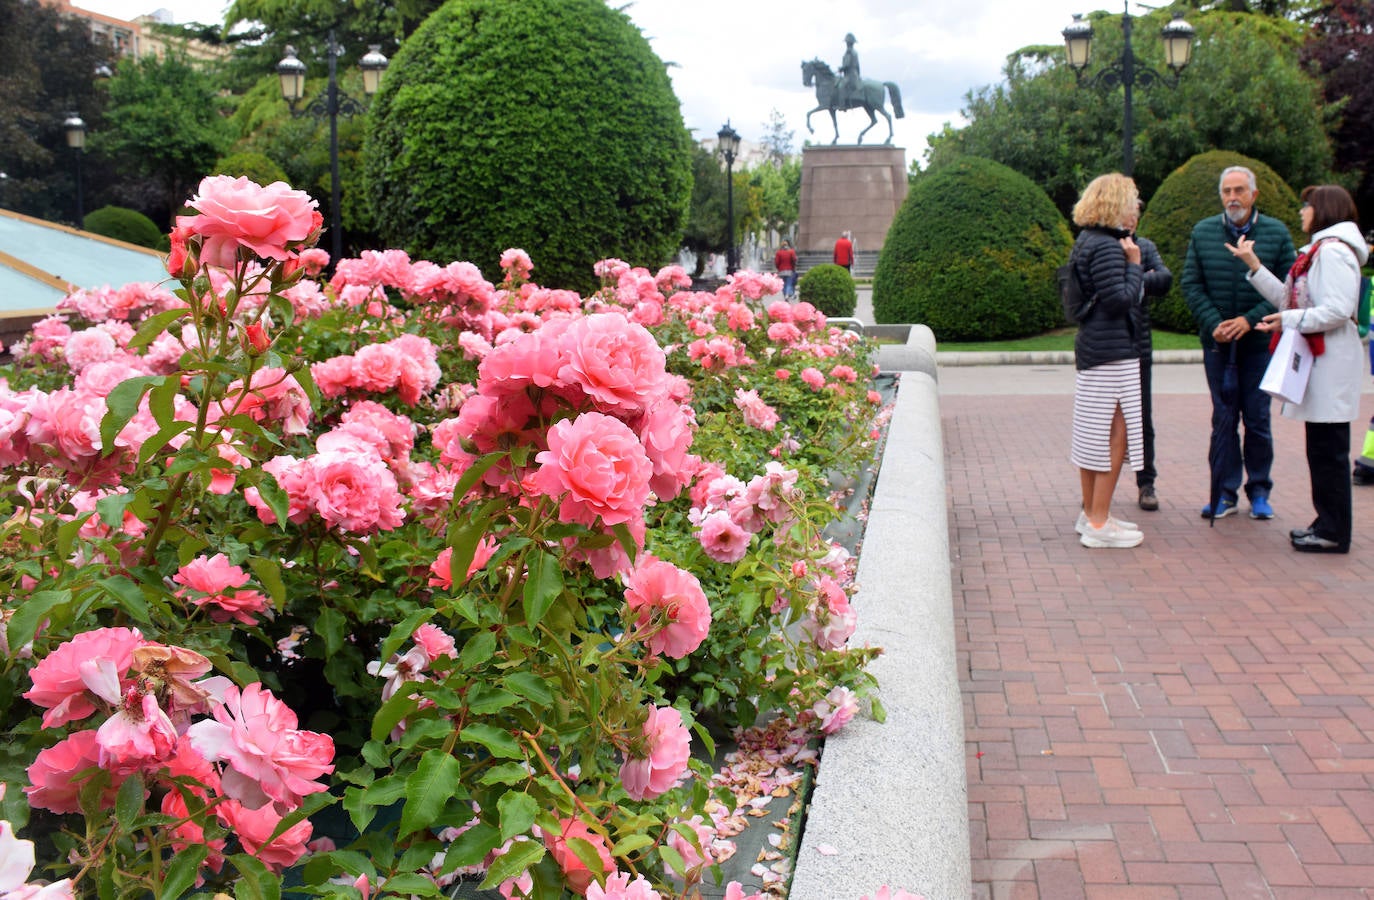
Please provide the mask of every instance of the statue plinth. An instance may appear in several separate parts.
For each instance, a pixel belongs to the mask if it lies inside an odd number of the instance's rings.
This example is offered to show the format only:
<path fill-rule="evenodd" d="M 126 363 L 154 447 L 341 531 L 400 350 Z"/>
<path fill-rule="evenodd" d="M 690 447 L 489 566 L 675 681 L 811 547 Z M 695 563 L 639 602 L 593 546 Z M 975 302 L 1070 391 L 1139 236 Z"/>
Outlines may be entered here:
<path fill-rule="evenodd" d="M 831 251 L 835 241 L 844 231 L 851 231 L 857 251 L 877 252 L 882 246 L 887 232 L 908 191 L 905 149 L 886 145 L 828 146 L 803 147 L 802 175 L 800 188 L 797 250 L 803 252 Z"/>

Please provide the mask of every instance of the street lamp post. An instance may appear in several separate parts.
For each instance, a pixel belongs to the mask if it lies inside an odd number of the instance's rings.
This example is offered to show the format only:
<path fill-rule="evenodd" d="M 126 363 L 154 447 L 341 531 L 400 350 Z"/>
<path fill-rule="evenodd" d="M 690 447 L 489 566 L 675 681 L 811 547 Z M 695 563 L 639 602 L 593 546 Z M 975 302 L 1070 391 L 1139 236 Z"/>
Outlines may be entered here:
<path fill-rule="evenodd" d="M 732 167 L 740 146 L 740 137 L 728 122 L 717 133 L 719 151 L 725 160 L 727 169 L 727 229 L 728 239 L 727 262 L 727 273 L 732 274 L 736 271 L 737 261 L 733 209 L 733 184 Z"/>
<path fill-rule="evenodd" d="M 84 220 L 84 204 L 82 174 L 82 160 L 87 126 L 76 111 L 69 113 L 63 124 L 68 147 L 72 149 L 75 162 L 75 207 L 77 228 L 82 228 Z"/>
<path fill-rule="evenodd" d="M 297 105 L 304 95 L 306 66 L 297 56 L 295 48 L 289 45 L 285 48 L 285 56 L 276 66 L 283 97 L 287 102 L 293 116 L 309 115 L 317 120 L 328 119 L 330 134 L 331 219 L 331 261 L 335 263 L 342 257 L 341 180 L 339 171 L 338 118 L 341 114 L 349 117 L 363 112 L 364 106 L 337 87 L 337 59 L 343 52 L 331 28 L 327 37 L 328 76 L 326 93 L 298 110 Z M 377 91 L 382 73 L 388 65 L 388 60 L 380 51 L 380 45 L 370 45 L 369 51 L 359 62 L 363 77 L 365 95 L 371 96 Z"/>
<path fill-rule="evenodd" d="M 1173 74 L 1172 80 L 1147 67 L 1137 67 L 1132 45 L 1132 19 L 1125 1 L 1122 22 L 1124 47 L 1120 58 L 1114 63 L 1102 69 L 1087 81 L 1088 85 L 1110 90 L 1120 84 L 1124 91 L 1123 140 L 1123 175 L 1132 176 L 1134 164 L 1133 143 L 1133 87 L 1147 88 L 1161 82 L 1171 88 L 1176 86 L 1182 71 L 1190 62 L 1194 29 L 1177 12 L 1172 21 L 1162 29 L 1161 36 L 1165 44 L 1166 64 Z M 1081 85 L 1082 74 L 1090 59 L 1092 26 L 1076 13 L 1072 23 L 1061 32 L 1065 41 L 1067 60 Z"/>

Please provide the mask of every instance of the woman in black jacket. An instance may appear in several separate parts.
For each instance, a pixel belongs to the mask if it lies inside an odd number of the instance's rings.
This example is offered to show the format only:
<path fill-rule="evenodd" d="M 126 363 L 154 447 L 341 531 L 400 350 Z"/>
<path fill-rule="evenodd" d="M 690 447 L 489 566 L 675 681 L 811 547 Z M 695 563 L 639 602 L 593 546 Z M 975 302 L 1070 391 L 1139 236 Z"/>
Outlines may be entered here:
<path fill-rule="evenodd" d="M 1142 468 L 1140 367 L 1133 322 L 1142 301 L 1144 284 L 1140 250 L 1130 233 L 1140 198 L 1133 180 L 1116 173 L 1099 176 L 1088 185 L 1073 210 L 1074 223 L 1082 228 L 1070 257 L 1092 309 L 1081 319 L 1075 342 L 1076 381 L 1071 458 L 1080 473 L 1083 503 L 1076 529 L 1085 548 L 1129 548 L 1141 544 L 1144 535 L 1132 524 L 1110 516 L 1111 501 L 1121 469 L 1127 459 L 1135 472 Z"/>

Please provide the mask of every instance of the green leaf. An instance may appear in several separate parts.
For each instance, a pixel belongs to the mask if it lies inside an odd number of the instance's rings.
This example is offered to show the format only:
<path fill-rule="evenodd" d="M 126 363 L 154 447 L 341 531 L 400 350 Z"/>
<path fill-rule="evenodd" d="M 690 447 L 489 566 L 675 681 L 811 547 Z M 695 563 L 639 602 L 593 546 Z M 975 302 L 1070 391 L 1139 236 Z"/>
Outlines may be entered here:
<path fill-rule="evenodd" d="M 450 561 L 450 575 L 455 586 L 466 581 L 466 574 L 475 556 L 477 548 L 482 538 L 490 532 L 491 519 L 489 515 L 477 515 L 450 528 L 446 538 L 452 550 Z"/>
<path fill-rule="evenodd" d="M 254 555 L 247 560 L 249 566 L 253 571 L 259 583 L 268 593 L 279 609 L 285 602 L 287 595 L 285 585 L 281 577 L 280 565 L 274 560 Z"/>
<path fill-rule="evenodd" d="M 739 615 L 741 623 L 747 625 L 752 623 L 761 603 L 761 594 L 757 591 L 744 591 L 739 596 Z"/>
<path fill-rule="evenodd" d="M 461 765 L 450 753 L 437 749 L 428 751 L 422 756 L 417 770 L 407 780 L 407 798 L 402 810 L 399 834 L 403 837 L 433 824 L 452 795 L 457 791 L 461 775 Z"/>
<path fill-rule="evenodd" d="M 131 829 L 133 821 L 143 812 L 144 794 L 144 784 L 142 779 L 139 775 L 135 774 L 125 780 L 117 793 L 115 807 L 116 819 L 122 829 L 127 831 Z"/>
<path fill-rule="evenodd" d="M 445 868 L 451 866 L 455 868 L 476 865 L 480 863 L 490 851 L 501 845 L 502 841 L 498 830 L 487 823 L 479 823 L 464 831 L 450 846 L 446 857 Z"/>
<path fill-rule="evenodd" d="M 464 728 L 459 735 L 461 740 L 482 745 L 494 756 L 504 758 L 524 758 L 520 746 L 508 731 L 489 724 L 477 723 Z"/>
<path fill-rule="evenodd" d="M 526 626 L 532 628 L 539 623 L 563 590 L 562 572 L 557 557 L 542 550 L 536 550 L 527 558 L 528 566 L 528 573 L 523 592 L 523 606 Z"/>
<path fill-rule="evenodd" d="M 418 708 L 419 698 L 408 692 L 401 692 L 394 695 L 383 704 L 374 717 L 370 734 L 372 741 L 386 741 L 395 727 Z"/>
<path fill-rule="evenodd" d="M 345 642 L 348 624 L 344 616 L 339 612 L 331 607 L 322 607 L 314 623 L 314 631 L 324 639 L 326 654 L 331 657 L 340 652 Z"/>
<path fill-rule="evenodd" d="M 493 889 L 506 879 L 517 877 L 540 861 L 545 855 L 543 844 L 532 841 L 520 841 L 514 843 L 508 852 L 496 858 L 478 889 L 484 890 Z M 598 860 L 595 864 L 598 871 L 601 864 Z"/>
<path fill-rule="evenodd" d="M 686 868 L 685 861 L 677 850 L 665 843 L 659 847 L 659 852 L 663 859 L 672 869 L 677 875 L 684 875 Z"/>
<path fill-rule="evenodd" d="M 175 406 L 174 402 L 180 387 L 180 379 L 166 376 L 161 383 L 154 386 L 149 394 L 149 409 L 160 429 L 166 429 L 171 427 L 175 421 Z"/>
<path fill-rule="evenodd" d="M 479 780 L 482 785 L 499 784 L 512 785 L 529 780 L 530 774 L 523 764 L 511 762 L 499 764 L 486 771 Z"/>
<path fill-rule="evenodd" d="M 126 380 L 115 386 L 106 397 L 107 412 L 101 420 L 100 433 L 103 451 L 102 455 L 107 456 L 115 450 L 114 442 L 115 438 L 136 413 L 144 393 L 150 388 L 163 382 L 168 376 L 137 376 Z"/>
<path fill-rule="evenodd" d="M 871 699 L 871 713 L 873 718 L 877 723 L 881 724 L 886 721 L 886 712 L 885 707 L 876 696 Z"/>
<path fill-rule="evenodd" d="M 177 852 L 164 872 L 161 889 L 158 893 L 160 900 L 175 900 L 193 886 L 197 877 L 199 868 L 207 857 L 209 848 L 202 844 L 190 844 Z"/>
<path fill-rule="evenodd" d="M 597 847 L 584 838 L 574 837 L 566 837 L 565 844 L 587 868 L 591 872 L 599 872 L 603 870 L 603 865 Z M 666 851 L 671 849 L 665 845 L 659 850 Z"/>
<path fill-rule="evenodd" d="M 496 451 L 478 458 L 463 474 L 455 486 L 453 496 L 456 500 L 463 498 L 486 473 L 493 466 L 507 456 L 506 452 Z"/>
<path fill-rule="evenodd" d="M 516 672 L 507 676 L 504 681 L 506 687 L 517 694 L 543 707 L 550 707 L 554 701 L 554 693 L 545 679 L 531 672 Z"/>
<path fill-rule="evenodd" d="M 500 822 L 500 835 L 503 842 L 529 830 L 538 812 L 538 805 L 532 797 L 525 793 L 512 791 L 502 795 L 497 804 Z"/>
<path fill-rule="evenodd" d="M 112 529 L 122 530 L 124 522 L 124 514 L 127 507 L 137 499 L 135 493 L 124 493 L 122 494 L 108 494 L 96 501 L 96 510 L 100 520 L 103 524 Z"/>
<path fill-rule="evenodd" d="M 490 660 L 495 650 L 497 641 L 495 635 L 489 631 L 480 631 L 473 635 L 466 643 L 458 658 L 459 670 L 470 670 L 474 669 Z"/>
<path fill-rule="evenodd" d="M 281 900 L 281 885 L 279 877 L 274 874 L 258 859 L 248 854 L 237 854 L 229 858 L 229 862 L 238 870 L 239 876 L 234 883 L 234 900 Z"/>
<path fill-rule="evenodd" d="M 123 576 L 115 576 L 98 581 L 98 584 L 111 596 L 118 600 L 120 605 L 128 614 L 139 622 L 148 623 L 151 619 L 150 612 L 144 595 L 141 588 L 138 584 Z"/>
<path fill-rule="evenodd" d="M 139 450 L 138 459 L 140 464 L 145 464 L 160 450 L 176 436 L 194 428 L 195 422 L 179 420 L 171 423 L 167 426 L 159 429 L 156 433 L 143 442 Z"/>
<path fill-rule="evenodd" d="M 72 599 L 70 590 L 39 591 L 30 595 L 14 609 L 14 613 L 7 626 L 6 632 L 9 648 L 20 648 L 30 643 L 34 638 L 39 626 L 56 607 L 70 603 Z"/>
<path fill-rule="evenodd" d="M 468 693 L 468 707 L 471 712 L 478 715 L 489 715 L 511 706 L 518 701 L 517 695 L 501 689 L 482 684 L 476 684 Z"/>
<path fill-rule="evenodd" d="M 179 319 L 190 315 L 190 309 L 183 307 L 161 312 L 147 318 L 141 323 L 135 337 L 128 343 L 128 349 L 137 350 L 150 344 L 161 334 L 166 331 L 169 325 Z"/>
<path fill-rule="evenodd" d="M 383 660 L 388 660 L 395 654 L 399 652 L 400 647 L 414 632 L 419 626 L 434 616 L 436 612 L 433 608 L 415 610 L 393 627 L 381 646 L 379 653 Z"/>
<path fill-rule="evenodd" d="M 649 835 L 641 833 L 630 835 L 618 842 L 611 851 L 612 855 L 616 857 L 625 857 L 637 850 L 653 845 L 654 841 Z"/>

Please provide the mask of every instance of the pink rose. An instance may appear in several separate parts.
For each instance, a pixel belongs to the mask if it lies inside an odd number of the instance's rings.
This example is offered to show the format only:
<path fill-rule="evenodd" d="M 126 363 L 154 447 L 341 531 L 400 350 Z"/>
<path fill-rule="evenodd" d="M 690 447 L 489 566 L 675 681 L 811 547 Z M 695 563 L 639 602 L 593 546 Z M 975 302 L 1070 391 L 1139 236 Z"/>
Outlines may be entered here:
<path fill-rule="evenodd" d="M 355 452 L 317 453 L 304 461 L 306 489 L 310 504 L 329 525 L 349 533 L 364 534 L 379 530 L 391 530 L 400 526 L 404 518 L 403 501 L 394 474 L 379 457 Z"/>
<path fill-rule="evenodd" d="M 800 379 L 815 391 L 819 391 L 825 382 L 825 377 L 821 372 L 813 367 L 807 367 L 802 370 L 800 374 Z"/>
<path fill-rule="evenodd" d="M 353 386 L 367 391 L 382 392 L 391 390 L 399 381 L 403 362 L 401 355 L 390 343 L 364 345 L 353 355 Z"/>
<path fill-rule="evenodd" d="M 608 412 L 637 413 L 644 409 L 648 401 L 661 394 L 666 377 L 664 353 L 648 330 L 615 314 L 597 314 L 574 320 L 564 333 L 562 343 L 568 359 L 558 373 L 561 380 L 579 386 L 601 410 Z"/>
<path fill-rule="evenodd" d="M 673 499 L 690 480 L 690 449 L 693 439 L 695 422 L 691 408 L 671 399 L 661 399 L 650 404 L 635 426 L 654 471 L 650 486 L 655 496 L 664 501 Z"/>
<path fill-rule="evenodd" d="M 620 770 L 620 777 L 627 794 L 634 800 L 652 799 L 661 795 L 676 785 L 686 772 L 690 751 L 690 738 L 687 728 L 682 724 L 680 712 L 672 707 L 650 707 L 639 737 L 633 741 Z"/>
<path fill-rule="evenodd" d="M 679 824 L 684 825 L 692 831 L 695 837 L 695 842 L 689 840 L 680 833 L 676 827 L 669 830 L 667 844 L 678 852 L 683 861 L 684 867 L 689 873 L 696 869 L 714 862 L 711 852 L 712 843 L 717 832 L 713 826 L 706 824 L 700 815 L 694 815 L 688 820 Z M 676 874 L 670 865 L 664 863 L 665 874 L 672 876 Z"/>
<path fill-rule="evenodd" d="M 707 555 L 717 562 L 732 564 L 742 559 L 748 550 L 752 535 L 742 527 L 724 510 L 716 510 L 703 517 L 697 535 L 698 539 Z"/>
<path fill-rule="evenodd" d="M 650 653 L 682 658 L 696 650 L 707 636 L 711 622 L 711 610 L 703 589 L 695 575 L 650 554 L 644 554 L 626 580 L 626 600 L 632 614 L 638 611 L 637 626 L 641 629 L 654 624 L 662 624 L 646 641 Z"/>
<path fill-rule="evenodd" d="M 856 628 L 857 616 L 853 610 L 843 589 L 831 577 L 823 576 L 817 582 L 817 602 L 811 607 L 809 616 L 803 623 L 803 628 L 823 650 L 837 650 L 844 646 Z"/>
<path fill-rule="evenodd" d="M 723 900 L 763 900 L 763 894 L 760 892 L 745 895 L 742 884 L 736 881 L 731 881 L 727 885 L 725 894 Z"/>
<path fill-rule="evenodd" d="M 217 816 L 225 826 L 234 831 L 245 851 L 278 873 L 298 861 L 306 854 L 313 827 L 308 819 L 297 823 L 269 842 L 271 836 L 283 817 L 270 807 L 249 808 L 230 799 L 216 808 Z"/>
<path fill-rule="evenodd" d="M 431 662 L 442 657 L 457 658 L 456 647 L 454 639 L 437 626 L 430 623 L 426 623 L 419 626 L 411 637 L 414 641 L 425 653 Z"/>
<path fill-rule="evenodd" d="M 593 525 L 599 520 L 606 525 L 624 523 L 640 517 L 650 495 L 649 481 L 654 471 L 641 443 L 631 430 L 620 420 L 600 413 L 591 412 L 557 422 L 548 432 L 548 449 L 536 455 L 539 467 L 533 475 L 534 488 L 546 496 L 561 499 L 559 515 L 562 521 Z"/>
<path fill-rule="evenodd" d="M 205 720 L 193 724 L 187 733 L 193 747 L 208 760 L 228 764 L 221 777 L 225 794 L 256 810 L 271 800 L 279 811 L 285 812 L 299 806 L 304 796 L 326 790 L 326 786 L 310 780 L 333 771 L 334 744 L 328 735 L 297 729 L 297 715 L 258 682 L 239 690 L 234 684 L 227 686 L 221 703 L 213 704 L 214 721 Z"/>
<path fill-rule="evenodd" d="M 126 693 L 119 710 L 102 724 L 97 731 L 100 766 L 119 775 L 129 775 L 146 768 L 153 767 L 169 758 L 175 751 L 178 737 L 176 729 L 168 715 L 159 705 L 156 697 L 150 693 L 131 687 Z"/>
<path fill-rule="evenodd" d="M 839 731 L 851 721 L 858 710 L 857 698 L 851 690 L 843 686 L 837 686 L 830 691 L 824 699 L 814 704 L 812 710 L 821 722 L 821 731 L 828 735 Z"/>
<path fill-rule="evenodd" d="M 101 628 L 75 635 L 72 639 L 58 646 L 30 671 L 33 687 L 22 696 L 39 706 L 48 709 L 42 720 L 43 727 L 50 728 L 83 719 L 97 710 L 88 693 L 103 669 L 120 679 L 133 666 L 133 650 L 145 642 L 140 632 L 130 628 Z"/>
<path fill-rule="evenodd" d="M 632 881 L 628 873 L 615 872 L 607 877 L 604 889 L 594 881 L 588 885 L 585 896 L 590 900 L 661 900 L 661 896 L 642 875 L 635 875 Z"/>
<path fill-rule="evenodd" d="M 591 831 L 585 823 L 575 818 L 559 820 L 559 831 L 555 833 L 545 833 L 544 838 L 548 850 L 560 867 L 569 884 L 578 894 L 585 894 L 589 886 L 595 882 L 594 875 L 568 844 L 568 840 L 575 838 L 590 842 L 595 849 L 601 863 L 602 874 L 614 871 L 616 866 L 603 837 Z"/>
<path fill-rule="evenodd" d="M 317 203 L 304 192 L 292 189 L 281 181 L 263 187 L 246 178 L 218 175 L 205 178 L 189 204 L 199 215 L 177 217 L 177 225 L 202 238 L 200 258 L 201 262 L 229 269 L 235 265 L 238 247 L 243 246 L 259 256 L 276 260 L 285 260 L 291 255 L 288 247 L 306 240 L 319 225 Z"/>
<path fill-rule="evenodd" d="M 97 767 L 99 763 L 99 751 L 96 732 L 92 729 L 75 733 L 51 747 L 41 750 L 27 770 L 29 784 L 24 789 L 30 805 L 60 814 L 80 812 L 79 793 L 89 776 L 79 776 L 83 771 Z M 104 808 L 112 807 L 119 787 L 124 779 L 116 774 L 102 795 L 100 804 Z"/>
<path fill-rule="evenodd" d="M 209 606 L 210 617 L 217 622 L 237 621 L 246 625 L 256 624 L 255 614 L 264 611 L 268 605 L 267 598 L 256 590 L 239 591 L 250 580 L 242 567 L 231 565 L 223 553 L 211 557 L 199 557 L 182 567 L 173 578 L 174 582 L 184 586 L 178 595 L 198 606 Z"/>
<path fill-rule="evenodd" d="M 756 390 L 750 390 L 736 389 L 734 403 L 743 413 L 745 424 L 750 427 L 766 431 L 772 431 L 780 420 L 779 416 L 773 408 L 760 398 Z"/>

